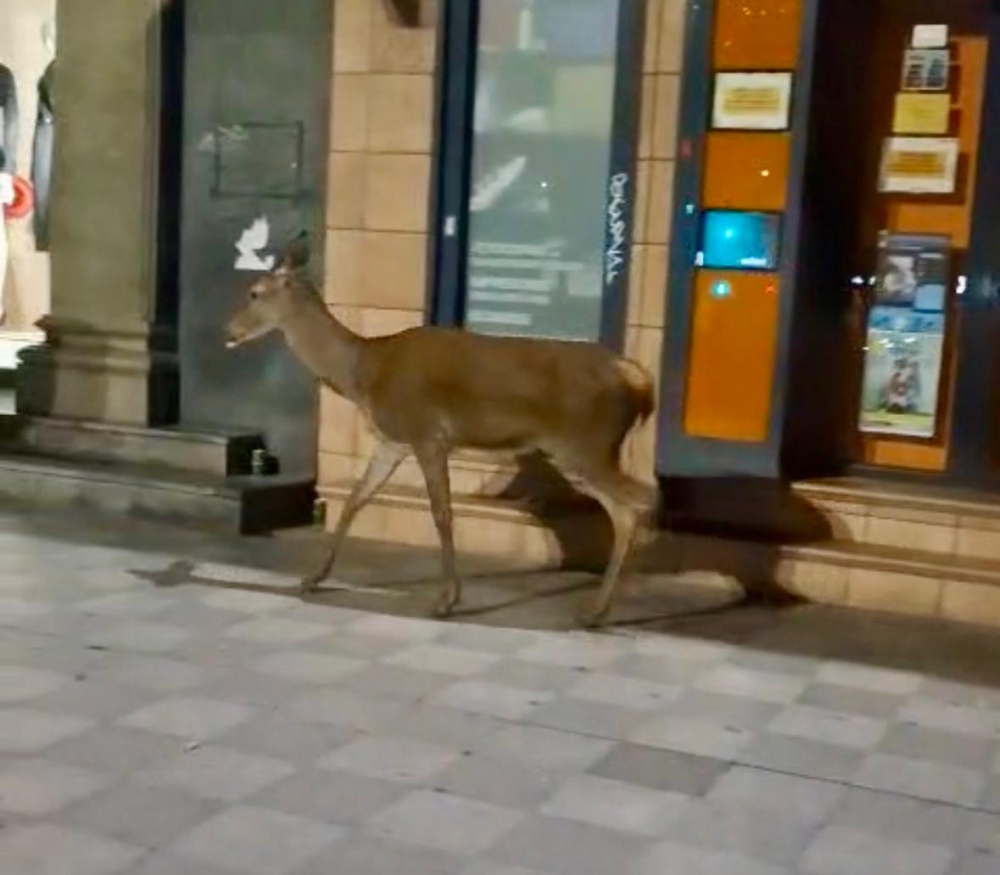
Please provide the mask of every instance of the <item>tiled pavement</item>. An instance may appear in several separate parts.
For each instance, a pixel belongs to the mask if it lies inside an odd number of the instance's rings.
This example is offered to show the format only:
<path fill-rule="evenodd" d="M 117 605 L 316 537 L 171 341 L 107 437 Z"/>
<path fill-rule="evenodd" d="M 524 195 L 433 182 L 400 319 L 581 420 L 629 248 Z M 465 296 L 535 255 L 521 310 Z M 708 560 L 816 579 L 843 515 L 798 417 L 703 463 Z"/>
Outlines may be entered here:
<path fill-rule="evenodd" d="M 652 630 L 629 625 L 601 635 L 433 622 L 298 600 L 287 575 L 190 558 L 198 545 L 186 540 L 148 551 L 126 533 L 92 542 L 10 516 L 0 519 L 0 874 L 13 875 L 802 875 L 996 875 L 1000 870 L 1000 635 L 809 609 L 777 613 L 737 611 Z M 164 584 L 162 571 L 180 558 L 195 562 L 193 577 Z"/>

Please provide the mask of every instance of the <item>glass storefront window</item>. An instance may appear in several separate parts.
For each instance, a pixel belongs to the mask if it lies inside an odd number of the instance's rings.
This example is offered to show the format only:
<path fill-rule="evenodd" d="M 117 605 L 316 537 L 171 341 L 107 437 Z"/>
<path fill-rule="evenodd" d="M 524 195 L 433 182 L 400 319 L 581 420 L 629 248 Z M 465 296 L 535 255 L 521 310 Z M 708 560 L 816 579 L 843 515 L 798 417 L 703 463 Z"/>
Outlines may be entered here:
<path fill-rule="evenodd" d="M 607 262 L 624 257 L 624 252 L 607 253 L 606 232 L 616 210 L 624 209 L 623 183 L 610 173 L 614 126 L 616 69 L 620 4 L 628 0 L 480 0 L 469 209 L 465 326 L 471 330 L 493 334 L 593 340 L 600 337 Z"/>

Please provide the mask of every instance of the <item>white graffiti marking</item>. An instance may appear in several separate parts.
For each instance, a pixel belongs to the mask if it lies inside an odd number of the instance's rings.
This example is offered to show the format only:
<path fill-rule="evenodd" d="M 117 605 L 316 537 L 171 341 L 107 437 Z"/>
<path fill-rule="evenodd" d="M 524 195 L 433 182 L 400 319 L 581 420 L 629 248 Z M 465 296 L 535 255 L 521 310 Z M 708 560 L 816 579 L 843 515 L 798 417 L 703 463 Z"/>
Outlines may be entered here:
<path fill-rule="evenodd" d="M 259 251 L 268 245 L 270 233 L 270 226 L 266 217 L 258 217 L 242 234 L 235 246 L 239 254 L 234 265 L 235 269 L 241 271 L 268 271 L 273 268 L 275 260 L 274 256 L 270 255 L 263 258 L 259 255 Z"/>
<path fill-rule="evenodd" d="M 607 209 L 607 218 L 610 240 L 605 255 L 605 284 L 610 285 L 619 277 L 625 261 L 626 229 L 627 224 L 625 216 L 629 176 L 625 173 L 617 173 L 612 177 L 609 188 L 610 197 Z"/>

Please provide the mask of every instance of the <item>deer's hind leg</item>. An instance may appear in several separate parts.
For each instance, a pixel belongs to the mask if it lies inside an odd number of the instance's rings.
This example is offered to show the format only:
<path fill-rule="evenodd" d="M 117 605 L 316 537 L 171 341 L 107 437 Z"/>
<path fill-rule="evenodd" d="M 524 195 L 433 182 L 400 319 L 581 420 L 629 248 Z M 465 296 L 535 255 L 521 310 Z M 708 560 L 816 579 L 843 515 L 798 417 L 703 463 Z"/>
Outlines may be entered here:
<path fill-rule="evenodd" d="M 615 458 L 601 458 L 600 461 L 592 460 L 577 461 L 566 465 L 563 469 L 577 474 L 582 480 L 581 489 L 600 503 L 610 519 L 613 530 L 613 545 L 599 590 L 591 607 L 580 619 L 583 624 L 591 627 L 600 625 L 609 612 L 625 562 L 628 558 L 634 543 L 639 525 L 644 499 L 642 485 L 621 471 Z"/>
<path fill-rule="evenodd" d="M 383 442 L 377 446 L 369 460 L 365 471 L 355 484 L 343 507 L 327 552 L 319 566 L 302 581 L 301 588 L 304 593 L 315 591 L 319 584 L 329 576 L 346 535 L 356 515 L 374 496 L 387 481 L 411 451 L 405 445 L 388 442 Z"/>
<path fill-rule="evenodd" d="M 457 572 L 453 535 L 453 527 L 448 460 L 448 448 L 438 443 L 415 446 L 416 457 L 424 475 L 428 491 L 432 513 L 440 540 L 443 588 L 433 610 L 436 617 L 448 617 L 462 598 L 462 582 Z"/>

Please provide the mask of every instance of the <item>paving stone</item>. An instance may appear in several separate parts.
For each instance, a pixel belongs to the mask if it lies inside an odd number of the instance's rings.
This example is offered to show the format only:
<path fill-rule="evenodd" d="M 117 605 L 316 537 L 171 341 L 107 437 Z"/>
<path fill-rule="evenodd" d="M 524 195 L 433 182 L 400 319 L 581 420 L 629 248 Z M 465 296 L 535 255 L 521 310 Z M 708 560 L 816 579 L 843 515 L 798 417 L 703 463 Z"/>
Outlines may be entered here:
<path fill-rule="evenodd" d="M 719 778 L 731 768 L 731 764 L 725 761 L 624 742 L 615 746 L 607 755 L 588 769 L 591 774 L 655 789 L 674 792 L 690 796 L 703 796 L 714 786 Z"/>
<path fill-rule="evenodd" d="M 142 857 L 142 849 L 85 832 L 51 824 L 34 824 L 14 827 L 0 834 L 0 871 L 14 875 L 56 875 L 112 875 Z"/>
<path fill-rule="evenodd" d="M 802 860 L 803 871 L 812 875 L 870 875 L 874 872 L 901 873 L 908 875 L 946 875 L 954 860 L 954 854 L 948 848 L 924 842 L 906 842 L 898 839 L 890 840 L 868 832 L 839 826 L 826 828 L 808 849 Z"/>
<path fill-rule="evenodd" d="M 490 851 L 489 858 L 503 864 L 560 875 L 604 875 L 608 873 L 631 872 L 648 849 L 649 843 L 645 840 L 627 836 L 619 832 L 560 818 L 536 816 L 523 822 Z"/>
<path fill-rule="evenodd" d="M 524 815 L 515 810 L 435 791 L 417 790 L 403 797 L 371 819 L 366 828 L 375 834 L 398 841 L 456 855 L 471 855 L 485 853 L 505 835 L 512 831 Z"/>
<path fill-rule="evenodd" d="M 728 875 L 791 875 L 791 871 L 785 867 L 754 859 L 730 852 L 692 846 L 667 840 L 656 845 L 632 871 L 636 875 Z"/>
<path fill-rule="evenodd" d="M 695 845 L 781 866 L 793 867 L 809 844 L 812 832 L 792 813 L 765 809 L 754 806 L 732 805 L 717 799 L 692 800 L 679 814 L 663 837 L 688 845 Z"/>
<path fill-rule="evenodd" d="M 541 808 L 542 813 L 554 817 L 560 817 L 626 833 L 653 838 L 661 837 L 674 822 L 683 817 L 688 798 L 683 795 L 594 776 L 583 775 L 570 778 Z"/>
<path fill-rule="evenodd" d="M 982 772 L 939 763 L 885 754 L 873 754 L 867 757 L 854 777 L 854 782 L 860 786 L 956 804 L 974 806 L 985 789 L 986 780 Z"/>
<path fill-rule="evenodd" d="M 285 875 L 292 872 L 341 837 L 343 833 L 339 827 L 264 809 L 238 805 L 201 824 L 173 845 L 171 851 L 178 856 L 249 875 Z"/>

